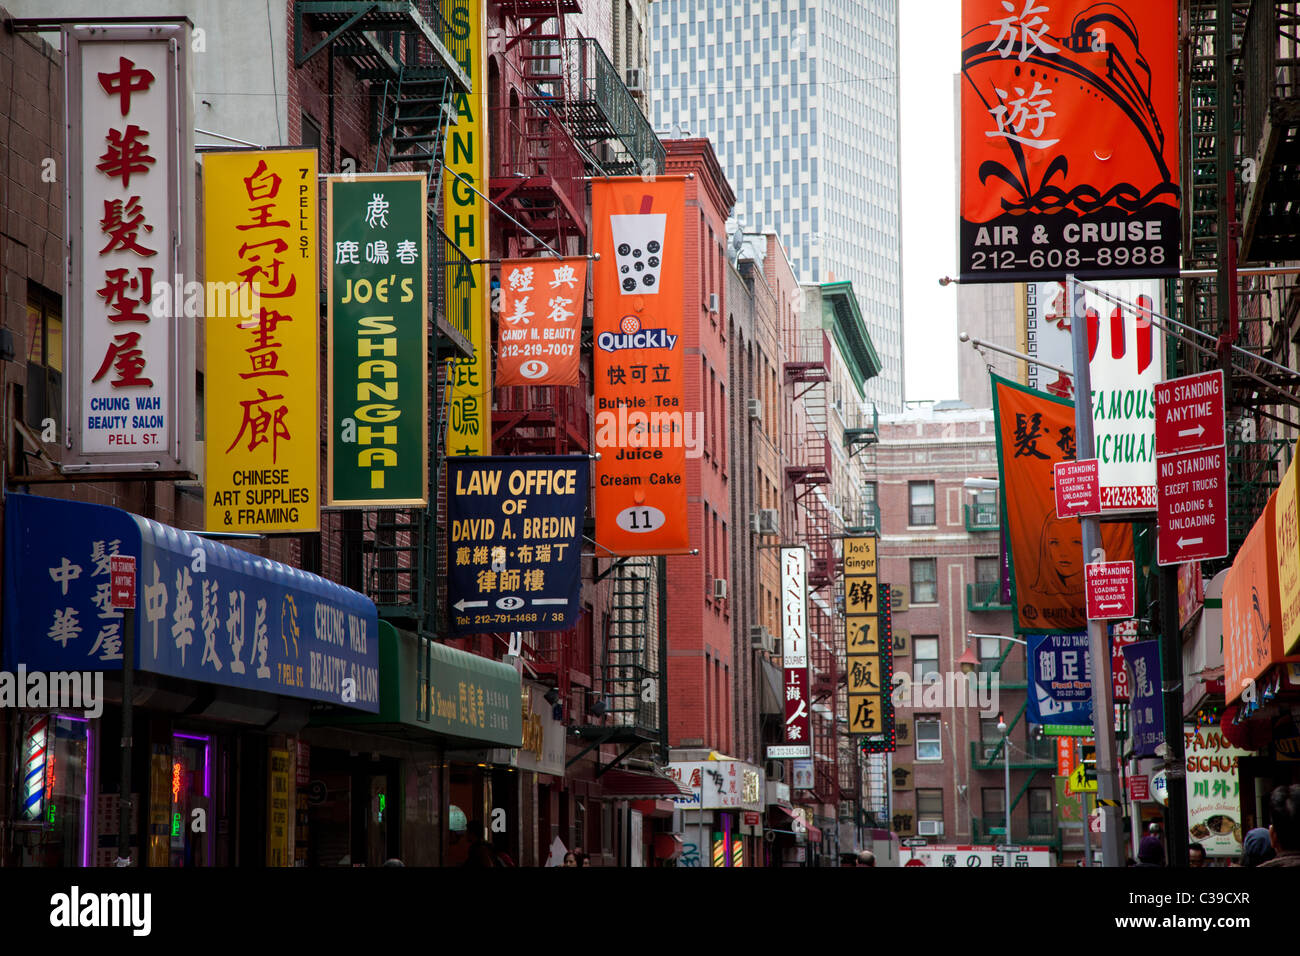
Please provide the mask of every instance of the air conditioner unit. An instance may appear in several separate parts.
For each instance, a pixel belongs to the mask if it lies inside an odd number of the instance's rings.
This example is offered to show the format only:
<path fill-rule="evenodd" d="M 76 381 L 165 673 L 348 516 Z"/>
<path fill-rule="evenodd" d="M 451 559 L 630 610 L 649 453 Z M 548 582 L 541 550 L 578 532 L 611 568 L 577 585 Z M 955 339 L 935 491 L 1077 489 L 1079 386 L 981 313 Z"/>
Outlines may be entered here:
<path fill-rule="evenodd" d="M 773 509 L 761 509 L 751 514 L 751 531 L 756 534 L 771 535 L 779 534 L 779 512 Z"/>
<path fill-rule="evenodd" d="M 775 647 L 775 640 L 773 635 L 766 627 L 759 625 L 751 625 L 750 630 L 750 640 L 752 649 L 760 649 L 770 653 L 774 653 Z"/>
<path fill-rule="evenodd" d="M 714 579 L 713 596 L 715 600 L 725 600 L 727 597 L 727 579 Z"/>
<path fill-rule="evenodd" d="M 775 760 L 768 760 L 765 764 L 765 773 L 768 781 L 773 781 L 780 782 L 785 780 L 786 766 L 783 761 Z"/>
<path fill-rule="evenodd" d="M 922 820 L 918 822 L 918 833 L 922 836 L 942 836 L 944 831 L 944 823 L 940 820 Z"/>
<path fill-rule="evenodd" d="M 708 301 L 708 310 L 710 314 L 716 314 L 719 312 L 720 304 L 718 293 L 710 293 Z"/>
<path fill-rule="evenodd" d="M 644 92 L 643 75 L 643 71 L 636 68 L 627 69 L 625 76 L 626 80 L 625 84 L 629 92 L 636 93 Z"/>
<path fill-rule="evenodd" d="M 747 400 L 747 406 L 748 416 L 750 420 L 761 422 L 762 418 L 762 403 L 760 399 L 752 398 Z"/>

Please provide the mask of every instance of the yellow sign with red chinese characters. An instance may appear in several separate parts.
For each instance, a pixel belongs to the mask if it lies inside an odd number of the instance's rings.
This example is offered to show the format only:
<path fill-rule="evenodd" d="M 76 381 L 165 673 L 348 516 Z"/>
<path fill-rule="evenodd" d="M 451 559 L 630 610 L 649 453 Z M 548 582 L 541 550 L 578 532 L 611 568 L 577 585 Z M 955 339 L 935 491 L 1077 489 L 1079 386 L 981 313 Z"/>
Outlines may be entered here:
<path fill-rule="evenodd" d="M 254 533 L 319 531 L 319 346 L 317 150 L 296 149 L 208 153 L 203 156 L 205 278 L 207 286 L 205 400 L 205 528 L 210 531 Z"/>

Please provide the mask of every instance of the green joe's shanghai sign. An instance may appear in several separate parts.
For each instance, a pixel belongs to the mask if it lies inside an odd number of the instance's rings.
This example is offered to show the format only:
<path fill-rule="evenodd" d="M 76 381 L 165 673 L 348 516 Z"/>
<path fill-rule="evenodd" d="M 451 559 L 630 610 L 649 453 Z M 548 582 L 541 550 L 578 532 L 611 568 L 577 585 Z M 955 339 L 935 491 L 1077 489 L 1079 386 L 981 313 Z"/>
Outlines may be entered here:
<path fill-rule="evenodd" d="M 422 175 L 355 175 L 328 178 L 328 273 L 329 359 L 327 471 L 327 503 L 332 506 L 427 506 L 428 436 L 426 214 L 426 177 Z"/>

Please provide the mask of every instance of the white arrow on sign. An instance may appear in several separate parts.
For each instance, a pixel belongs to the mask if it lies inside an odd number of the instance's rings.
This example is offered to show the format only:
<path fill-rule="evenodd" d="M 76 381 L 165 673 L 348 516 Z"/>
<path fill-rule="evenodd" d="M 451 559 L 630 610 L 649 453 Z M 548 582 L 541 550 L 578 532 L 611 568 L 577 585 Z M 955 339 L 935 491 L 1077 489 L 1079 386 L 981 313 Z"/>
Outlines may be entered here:
<path fill-rule="evenodd" d="M 458 611 L 463 611 L 467 608 L 471 608 L 488 607 L 488 601 L 467 601 L 462 599 L 452 606 Z"/>
<path fill-rule="evenodd" d="M 1177 542 L 1180 549 L 1185 549 L 1187 546 L 1197 544 L 1203 544 L 1204 539 L 1199 537 L 1197 538 L 1185 539 L 1180 537 Z"/>
<path fill-rule="evenodd" d="M 1106 603 L 1100 604 L 1099 607 L 1103 609 L 1112 608 L 1118 609 L 1124 606 L 1122 602 L 1117 602 L 1108 604 Z"/>
<path fill-rule="evenodd" d="M 1196 428 L 1192 429 L 1183 429 L 1178 432 L 1179 437 L 1195 436 L 1200 437 L 1204 435 L 1205 431 L 1203 424 L 1198 424 Z"/>
<path fill-rule="evenodd" d="M 534 599 L 530 602 L 534 605 L 568 605 L 568 599 Z"/>

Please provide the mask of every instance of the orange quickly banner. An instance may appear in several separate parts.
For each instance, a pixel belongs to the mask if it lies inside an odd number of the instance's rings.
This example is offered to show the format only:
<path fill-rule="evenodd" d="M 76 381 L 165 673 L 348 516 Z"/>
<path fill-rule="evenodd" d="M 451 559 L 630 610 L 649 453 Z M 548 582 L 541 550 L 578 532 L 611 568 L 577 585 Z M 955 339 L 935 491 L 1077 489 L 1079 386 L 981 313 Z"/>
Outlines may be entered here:
<path fill-rule="evenodd" d="M 992 379 L 1002 491 L 1003 520 L 1011 555 L 1012 598 L 1016 609 L 1017 631 L 1077 631 L 1086 627 L 1082 530 L 1079 519 L 1056 516 L 1052 465 L 1076 458 L 1074 404 L 1013 383 L 994 375 Z M 1106 561 L 1134 560 L 1132 525 L 1107 523 L 1100 527 Z"/>
<path fill-rule="evenodd" d="M 652 181 L 627 177 L 593 180 L 592 219 L 598 260 L 593 264 L 595 448 L 600 457 L 595 464 L 596 540 L 604 552 L 620 555 L 674 554 L 688 552 L 683 337 L 685 180 L 681 177 L 658 177 Z"/>
<path fill-rule="evenodd" d="M 548 258 L 504 260 L 501 270 L 501 309 L 499 315 L 497 386 L 541 385 L 578 386 L 582 319 L 585 306 L 587 262 L 585 258 Z"/>
<path fill-rule="evenodd" d="M 1178 12 L 1174 0 L 962 0 L 960 273 L 963 283 L 1061 279 L 1070 272 L 1082 278 L 1163 277 L 1179 274 Z"/>
<path fill-rule="evenodd" d="M 1275 525 L 1278 496 L 1276 491 L 1238 551 L 1224 584 L 1222 603 L 1223 644 L 1225 668 L 1225 700 L 1229 705 L 1242 696 L 1244 689 L 1264 674 L 1274 662 L 1283 656 Z"/>

